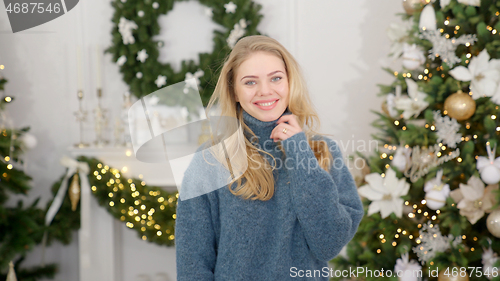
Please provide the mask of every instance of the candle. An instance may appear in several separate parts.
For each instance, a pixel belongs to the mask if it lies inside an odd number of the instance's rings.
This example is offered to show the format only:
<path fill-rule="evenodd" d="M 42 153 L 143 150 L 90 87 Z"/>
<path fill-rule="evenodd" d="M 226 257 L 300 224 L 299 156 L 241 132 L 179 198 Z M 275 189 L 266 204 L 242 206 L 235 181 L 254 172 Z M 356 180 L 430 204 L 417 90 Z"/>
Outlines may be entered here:
<path fill-rule="evenodd" d="M 96 85 L 98 89 L 101 89 L 101 62 L 100 58 L 101 54 L 100 49 L 98 44 L 96 47 L 96 64 L 97 72 L 96 70 L 97 80 L 97 85 Z"/>
<path fill-rule="evenodd" d="M 83 82 L 82 59 L 81 48 L 78 44 L 77 49 L 77 72 L 78 86 L 78 90 L 83 90 Z"/>

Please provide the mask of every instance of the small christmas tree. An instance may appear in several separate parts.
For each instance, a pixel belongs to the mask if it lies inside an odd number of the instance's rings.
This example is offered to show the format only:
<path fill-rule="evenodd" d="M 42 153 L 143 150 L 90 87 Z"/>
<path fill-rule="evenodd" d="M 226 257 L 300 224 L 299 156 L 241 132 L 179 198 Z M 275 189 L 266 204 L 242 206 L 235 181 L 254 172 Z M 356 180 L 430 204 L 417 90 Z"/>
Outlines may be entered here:
<path fill-rule="evenodd" d="M 46 209 L 37 207 L 38 198 L 27 206 L 20 200 L 13 206 L 6 206 L 10 194 L 27 195 L 30 189 L 31 177 L 24 172 L 21 156 L 25 151 L 33 146 L 36 141 L 33 136 L 28 134 L 29 128 L 17 129 L 13 128 L 5 108 L 14 99 L 3 94 L 4 86 L 7 80 L 0 76 L 0 91 L 2 95 L 0 101 L 0 280 L 6 280 L 9 270 L 9 263 L 13 261 L 18 281 L 34 281 L 43 278 L 53 278 L 57 268 L 55 264 L 23 268 L 22 263 L 29 252 L 37 245 L 41 243 L 44 232 L 47 231 L 49 243 L 54 238 L 68 244 L 71 240 L 70 231 L 79 227 L 79 220 L 71 219 L 58 214 L 49 228 L 44 225 Z M 67 198 L 61 208 L 66 212 L 71 208 Z M 9 276 L 13 277 L 13 269 Z"/>
<path fill-rule="evenodd" d="M 389 31 L 393 44 L 391 56 L 402 61 L 402 70 L 385 69 L 396 78 L 391 85 L 380 85 L 380 94 L 386 97 L 382 113 L 375 112 L 379 118 L 372 124 L 381 131 L 375 138 L 382 144 L 376 154 L 367 160 L 372 173 L 367 176 L 359 191 L 365 203 L 366 213 L 354 238 L 347 246 L 347 257 L 339 256 L 333 260 L 336 270 L 360 267 L 372 270 L 371 274 L 365 271 L 354 277 L 367 280 L 398 279 L 395 270 L 401 274 L 407 270 L 421 271 L 423 278 L 435 279 L 439 273 L 440 279 L 448 277 L 478 280 L 498 279 L 497 254 L 500 250 L 500 219 L 498 185 L 500 178 L 500 121 L 500 1 L 488 0 L 404 0 L 407 14 L 403 15 L 404 24 L 392 25 Z M 385 273 L 378 277 L 372 271 L 383 269 Z"/>

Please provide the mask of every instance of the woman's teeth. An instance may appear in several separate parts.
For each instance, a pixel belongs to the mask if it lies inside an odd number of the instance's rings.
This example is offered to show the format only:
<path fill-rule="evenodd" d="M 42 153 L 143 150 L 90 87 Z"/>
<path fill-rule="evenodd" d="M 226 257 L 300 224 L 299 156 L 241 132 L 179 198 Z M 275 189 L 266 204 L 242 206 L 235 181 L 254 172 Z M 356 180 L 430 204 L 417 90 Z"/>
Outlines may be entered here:
<path fill-rule="evenodd" d="M 277 100 L 274 100 L 276 101 L 265 103 L 258 103 L 258 105 L 263 106 L 269 106 L 275 103 Z"/>

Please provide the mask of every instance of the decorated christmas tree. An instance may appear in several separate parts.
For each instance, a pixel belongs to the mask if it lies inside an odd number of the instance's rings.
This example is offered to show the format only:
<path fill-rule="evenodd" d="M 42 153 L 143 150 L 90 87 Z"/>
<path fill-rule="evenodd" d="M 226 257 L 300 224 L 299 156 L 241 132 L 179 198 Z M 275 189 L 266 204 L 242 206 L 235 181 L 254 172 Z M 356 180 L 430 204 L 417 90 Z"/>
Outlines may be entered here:
<path fill-rule="evenodd" d="M 4 94 L 4 86 L 7 80 L 1 76 L 1 70 L 5 67 L 0 64 L 0 186 L 0 280 L 13 281 L 17 277 L 17 281 L 34 281 L 43 278 L 53 278 L 58 268 L 54 264 L 50 264 L 31 267 L 23 267 L 22 263 L 25 259 L 27 254 L 37 245 L 41 243 L 45 231 L 49 242 L 55 238 L 65 243 L 69 243 L 71 238 L 70 230 L 78 228 L 78 222 L 70 221 L 62 216 L 56 216 L 50 228 L 44 225 L 46 209 L 38 206 L 38 198 L 25 207 L 25 201 L 20 200 L 16 203 L 8 202 L 9 197 L 14 194 L 26 196 L 31 188 L 31 177 L 25 173 L 22 157 L 23 153 L 36 145 L 36 139 L 28 133 L 29 127 L 19 129 L 13 128 L 13 123 L 8 114 L 6 108 L 13 98 Z M 68 209 L 69 202 L 65 202 L 63 208 Z"/>
<path fill-rule="evenodd" d="M 363 156 L 371 169 L 358 189 L 364 202 L 366 213 L 354 238 L 347 246 L 347 255 L 337 257 L 332 261 L 336 270 L 354 269 L 357 273 L 346 277 L 370 280 L 382 278 L 389 279 L 417 280 L 419 272 L 424 279 L 486 280 L 498 279 L 497 254 L 500 250 L 500 196 L 497 188 L 500 178 L 500 20 L 500 0 L 404 0 L 405 13 L 402 17 L 403 24 L 392 24 L 388 31 L 392 44 L 390 56 L 402 64 L 401 69 L 385 68 L 394 78 L 392 85 L 380 85 L 380 95 L 385 97 L 381 112 L 375 112 L 379 118 L 372 125 L 380 130 L 375 137 L 380 146 L 376 154 L 370 157 Z"/>

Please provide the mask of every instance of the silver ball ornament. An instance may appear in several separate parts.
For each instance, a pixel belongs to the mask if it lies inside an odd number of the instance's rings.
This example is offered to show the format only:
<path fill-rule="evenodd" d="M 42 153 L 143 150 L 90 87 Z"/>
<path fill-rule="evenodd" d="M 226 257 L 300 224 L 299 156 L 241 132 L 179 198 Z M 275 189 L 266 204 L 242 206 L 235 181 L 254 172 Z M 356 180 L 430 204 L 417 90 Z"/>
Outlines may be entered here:
<path fill-rule="evenodd" d="M 486 222 L 489 232 L 494 236 L 498 238 L 500 238 L 500 210 L 496 210 L 492 212 L 491 212 L 487 218 L 487 222 Z"/>
<path fill-rule="evenodd" d="M 435 190 L 430 190 L 432 191 L 427 192 L 425 196 L 426 203 L 427 207 L 433 210 L 437 210 L 443 207 L 446 203 L 446 197 L 444 193 L 443 195 L 443 192 Z"/>
<path fill-rule="evenodd" d="M 482 169 L 480 173 L 481 177 L 481 178 L 485 183 L 489 185 L 498 183 L 500 180 L 500 169 L 493 165 L 488 165 Z"/>

